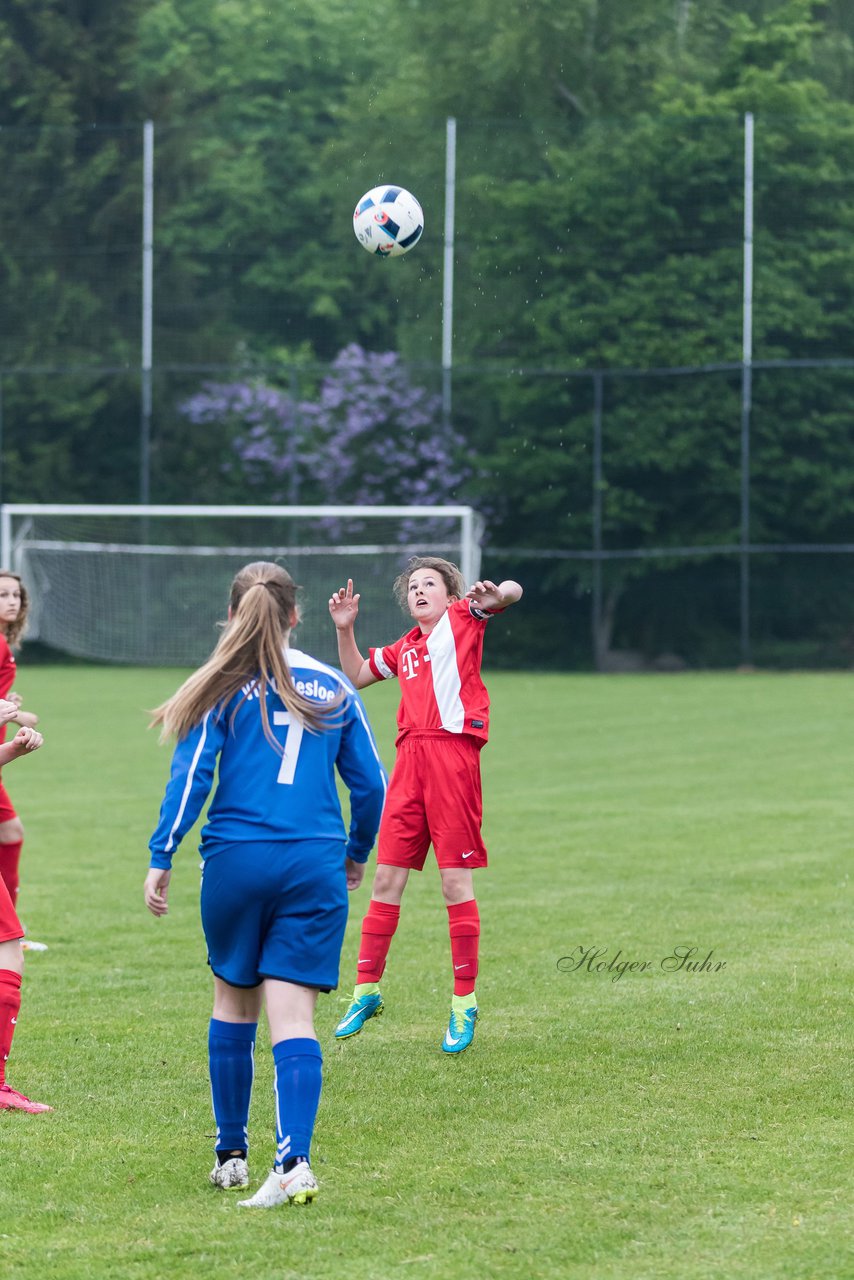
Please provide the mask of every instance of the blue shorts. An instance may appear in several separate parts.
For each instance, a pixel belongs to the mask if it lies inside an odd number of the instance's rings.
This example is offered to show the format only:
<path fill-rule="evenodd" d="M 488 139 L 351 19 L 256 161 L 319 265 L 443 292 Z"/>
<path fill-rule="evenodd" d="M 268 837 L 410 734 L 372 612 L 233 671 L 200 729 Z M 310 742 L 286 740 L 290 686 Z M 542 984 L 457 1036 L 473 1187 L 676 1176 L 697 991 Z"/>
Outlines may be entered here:
<path fill-rule="evenodd" d="M 302 841 L 260 842 L 205 847 L 201 887 L 201 916 L 210 965 L 215 975 L 231 986 L 253 988 L 267 977 L 329 992 L 338 985 L 340 956 L 348 913 L 344 840 L 311 839 Z"/>

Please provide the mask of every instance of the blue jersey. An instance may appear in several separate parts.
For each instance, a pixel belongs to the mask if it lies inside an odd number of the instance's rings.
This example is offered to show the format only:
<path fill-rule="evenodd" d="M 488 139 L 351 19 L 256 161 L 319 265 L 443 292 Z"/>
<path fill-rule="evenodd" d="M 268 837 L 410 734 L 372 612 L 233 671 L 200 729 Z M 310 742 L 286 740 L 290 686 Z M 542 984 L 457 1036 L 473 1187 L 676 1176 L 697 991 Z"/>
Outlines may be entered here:
<path fill-rule="evenodd" d="M 199 816 L 211 789 L 218 760 L 217 785 L 202 832 L 201 852 L 204 858 L 224 845 L 253 841 L 285 841 L 313 839 L 347 839 L 346 854 L 357 863 L 366 861 L 375 840 L 385 796 L 387 780 L 360 696 L 342 673 L 297 650 L 288 649 L 287 660 L 297 691 L 312 702 L 327 703 L 343 692 L 344 702 L 331 714 L 329 727 L 313 733 L 288 712 L 274 687 L 266 690 L 269 724 L 284 753 L 275 750 L 264 734 L 257 684 L 250 682 L 223 707 L 214 709 L 176 745 L 158 826 L 149 843 L 152 867 L 170 868 L 175 849 Z M 351 823 L 346 834 L 335 778 L 336 767 L 350 793 Z"/>

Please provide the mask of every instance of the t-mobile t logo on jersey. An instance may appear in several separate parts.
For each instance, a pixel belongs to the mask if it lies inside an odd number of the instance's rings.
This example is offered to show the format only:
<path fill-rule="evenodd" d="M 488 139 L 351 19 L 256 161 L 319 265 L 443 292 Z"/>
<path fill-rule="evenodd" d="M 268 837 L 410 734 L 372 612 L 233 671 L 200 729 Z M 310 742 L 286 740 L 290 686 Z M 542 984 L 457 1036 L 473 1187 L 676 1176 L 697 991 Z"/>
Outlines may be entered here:
<path fill-rule="evenodd" d="M 415 678 L 417 674 L 417 670 L 420 664 L 415 650 L 409 648 L 401 653 L 400 661 L 401 667 L 405 676 L 408 680 Z"/>

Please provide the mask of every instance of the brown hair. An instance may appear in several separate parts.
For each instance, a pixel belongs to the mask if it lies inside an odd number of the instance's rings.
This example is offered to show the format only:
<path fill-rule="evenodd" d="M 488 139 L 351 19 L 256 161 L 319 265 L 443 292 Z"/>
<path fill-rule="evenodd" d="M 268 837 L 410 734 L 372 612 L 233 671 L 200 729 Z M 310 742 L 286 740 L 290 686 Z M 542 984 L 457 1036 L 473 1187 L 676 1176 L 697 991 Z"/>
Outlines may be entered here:
<path fill-rule="evenodd" d="M 297 588 L 289 573 L 277 564 L 262 561 L 248 564 L 235 575 L 230 592 L 230 615 L 211 657 L 165 702 L 153 711 L 151 725 L 162 724 L 161 740 L 173 735 L 180 739 L 201 722 L 207 712 L 216 708 L 219 715 L 230 698 L 251 681 L 251 686 L 238 706 L 257 688 L 265 737 L 278 751 L 282 750 L 270 727 L 265 697 L 268 685 L 273 684 L 288 710 L 299 718 L 311 732 L 329 727 L 331 715 L 338 710 L 344 694 L 321 706 L 298 693 L 292 680 L 285 653 L 291 628 L 298 621 Z"/>
<path fill-rule="evenodd" d="M 461 571 L 455 564 L 443 558 L 434 556 L 414 556 L 409 561 L 406 568 L 396 579 L 393 585 L 394 596 L 405 612 L 408 612 L 407 602 L 410 576 L 418 569 L 432 569 L 443 579 L 450 597 L 461 600 L 465 595 L 466 587 Z"/>
<path fill-rule="evenodd" d="M 6 627 L 5 634 L 6 638 L 11 648 L 17 648 L 25 629 L 29 608 L 29 596 L 20 575 L 7 569 L 0 569 L 0 578 L 11 578 L 19 584 L 21 597 L 21 606 L 17 618 Z"/>

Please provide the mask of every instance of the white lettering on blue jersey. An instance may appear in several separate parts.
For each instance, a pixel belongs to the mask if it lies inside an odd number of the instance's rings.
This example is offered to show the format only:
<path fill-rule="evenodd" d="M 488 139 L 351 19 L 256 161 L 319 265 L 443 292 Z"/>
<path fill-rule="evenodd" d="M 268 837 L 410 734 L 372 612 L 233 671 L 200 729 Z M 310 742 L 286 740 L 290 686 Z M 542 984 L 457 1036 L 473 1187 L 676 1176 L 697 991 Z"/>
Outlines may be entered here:
<path fill-rule="evenodd" d="M 294 780 L 304 729 L 302 722 L 295 716 L 288 712 L 274 711 L 273 716 L 274 725 L 287 725 L 286 738 L 277 780 L 279 784 L 292 784 Z"/>

